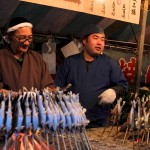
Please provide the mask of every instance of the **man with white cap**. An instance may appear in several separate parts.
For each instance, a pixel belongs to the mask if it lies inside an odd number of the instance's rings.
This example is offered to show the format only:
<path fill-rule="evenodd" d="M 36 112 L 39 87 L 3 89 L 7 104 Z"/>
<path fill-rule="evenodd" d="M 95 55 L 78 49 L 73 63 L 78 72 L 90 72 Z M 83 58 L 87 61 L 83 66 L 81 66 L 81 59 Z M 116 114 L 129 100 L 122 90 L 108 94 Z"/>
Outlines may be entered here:
<path fill-rule="evenodd" d="M 102 53 L 104 49 L 105 43 L 105 35 L 103 29 L 96 25 L 90 24 L 85 27 L 81 32 L 81 39 L 84 46 L 84 49 L 82 53 L 71 56 L 65 59 L 64 63 L 60 67 L 57 72 L 55 80 L 55 85 L 61 87 L 65 87 L 68 83 L 72 84 L 71 90 L 75 93 L 79 93 L 80 101 L 83 107 L 87 109 L 86 115 L 88 119 L 92 122 L 90 123 L 89 127 L 97 127 L 106 125 L 106 120 L 110 113 L 111 109 L 111 105 L 114 101 L 116 99 L 126 93 L 128 88 L 127 80 L 125 79 L 121 69 L 117 63 L 109 57 Z"/>
<path fill-rule="evenodd" d="M 16 92 L 25 87 L 29 90 L 33 87 L 38 89 L 39 90 L 52 85 L 53 81 L 48 71 L 47 67 L 40 54 L 39 53 L 32 50 L 28 50 L 32 42 L 33 36 L 32 30 L 33 26 L 29 21 L 24 18 L 20 17 L 16 17 L 10 21 L 6 36 L 4 38 L 7 43 L 6 48 L 0 51 L 0 92 L 5 92 L 6 94 L 10 91 L 8 90 L 16 91 Z"/>

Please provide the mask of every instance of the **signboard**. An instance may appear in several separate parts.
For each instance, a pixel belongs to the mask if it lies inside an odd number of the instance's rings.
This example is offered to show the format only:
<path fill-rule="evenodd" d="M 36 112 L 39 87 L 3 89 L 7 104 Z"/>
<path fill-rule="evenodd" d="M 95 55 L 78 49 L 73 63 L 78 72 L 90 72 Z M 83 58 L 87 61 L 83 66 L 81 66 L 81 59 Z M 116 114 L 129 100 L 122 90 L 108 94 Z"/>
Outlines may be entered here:
<path fill-rule="evenodd" d="M 82 12 L 83 12 L 95 15 L 109 18 L 123 21 L 132 23 L 139 24 L 141 0 L 21 0 L 19 1 L 24 1 L 34 3 L 56 7 Z"/>
<path fill-rule="evenodd" d="M 85 4 L 85 8 L 84 12 L 105 17 L 118 20 L 129 22 L 137 24 L 139 24 L 140 12 L 140 10 L 141 0 L 87 0 L 87 2 Z"/>

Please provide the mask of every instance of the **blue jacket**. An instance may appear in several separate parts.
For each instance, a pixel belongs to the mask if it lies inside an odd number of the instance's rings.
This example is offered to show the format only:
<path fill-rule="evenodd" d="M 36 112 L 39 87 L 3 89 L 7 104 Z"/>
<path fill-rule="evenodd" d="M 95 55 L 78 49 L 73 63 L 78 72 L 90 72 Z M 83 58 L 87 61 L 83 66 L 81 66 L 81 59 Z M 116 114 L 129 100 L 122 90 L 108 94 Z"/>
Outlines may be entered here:
<path fill-rule="evenodd" d="M 63 63 L 58 69 L 55 80 L 55 85 L 60 87 L 64 87 L 68 85 L 69 83 L 73 85 L 70 89 L 70 90 L 75 93 L 79 93 L 80 102 L 82 106 L 86 108 L 87 110 L 86 114 L 88 119 L 92 121 L 99 119 L 106 119 L 108 116 L 110 112 L 110 106 L 109 104 L 104 106 L 99 106 L 98 103 L 99 102 L 98 97 L 101 93 L 110 88 L 114 88 L 119 93 L 120 89 L 123 89 L 121 95 L 125 92 L 127 92 L 128 86 L 127 81 L 124 77 L 122 71 L 117 63 L 112 59 L 104 54 L 102 55 L 97 56 L 94 61 L 90 64 L 88 72 L 87 70 L 86 61 L 84 60 L 83 53 L 82 53 L 67 57 Z"/>

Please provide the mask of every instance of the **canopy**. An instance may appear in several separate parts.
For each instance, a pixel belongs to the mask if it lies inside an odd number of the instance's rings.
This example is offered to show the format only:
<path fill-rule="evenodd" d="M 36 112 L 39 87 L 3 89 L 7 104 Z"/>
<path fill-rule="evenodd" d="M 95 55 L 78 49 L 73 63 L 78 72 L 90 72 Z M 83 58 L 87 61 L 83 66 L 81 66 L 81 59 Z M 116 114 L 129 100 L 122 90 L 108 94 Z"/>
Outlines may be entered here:
<path fill-rule="evenodd" d="M 88 14 L 69 10 L 63 9 L 47 6 L 30 3 L 20 1 L 16 0 L 0 0 L 0 29 L 3 34 L 4 30 L 11 18 L 18 16 L 24 17 L 26 18 L 33 23 L 34 27 L 34 33 L 44 35 L 53 35 L 61 37 L 79 37 L 80 30 L 87 24 L 91 24 L 91 23 L 100 25 L 101 27 L 105 29 L 105 32 L 107 39 L 112 40 L 118 41 L 131 42 L 135 43 L 137 42 L 137 38 L 139 34 L 139 25 L 129 23 L 102 17 Z M 150 44 L 150 39 L 149 41 L 150 33 L 150 10 L 148 13 L 147 21 L 147 25 L 145 39 L 145 44 Z"/>

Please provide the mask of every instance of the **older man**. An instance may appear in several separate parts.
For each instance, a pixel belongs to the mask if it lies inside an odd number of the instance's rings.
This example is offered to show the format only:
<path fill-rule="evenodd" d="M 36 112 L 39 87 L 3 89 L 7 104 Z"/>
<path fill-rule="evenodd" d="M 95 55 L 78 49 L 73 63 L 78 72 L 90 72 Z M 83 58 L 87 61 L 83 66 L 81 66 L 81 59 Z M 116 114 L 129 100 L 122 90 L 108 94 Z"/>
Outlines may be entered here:
<path fill-rule="evenodd" d="M 102 53 L 104 49 L 105 43 L 105 35 L 103 29 L 96 25 L 90 24 L 85 27 L 81 32 L 81 36 L 82 42 L 84 46 L 84 49 L 82 53 L 71 56 L 65 59 L 64 63 L 60 67 L 57 72 L 55 81 L 55 85 L 61 87 L 65 87 L 68 83 L 72 84 L 71 90 L 75 93 L 79 93 L 80 102 L 87 110 L 86 114 L 88 119 L 91 121 L 91 126 L 95 127 L 100 126 L 104 126 L 106 123 L 106 119 L 110 113 L 110 109 L 111 103 L 113 103 L 116 98 L 122 96 L 127 92 L 128 86 L 127 82 L 123 75 L 122 71 L 117 63 L 109 57 Z"/>
<path fill-rule="evenodd" d="M 53 81 L 48 71 L 47 67 L 40 54 L 32 50 L 28 50 L 32 42 L 33 37 L 32 28 L 33 27 L 31 23 L 27 20 L 26 19 L 21 17 L 18 17 L 11 20 L 8 27 L 6 37 L 5 35 L 5 40 L 7 44 L 6 48 L 0 51 L 0 92 L 3 92 L 8 93 L 8 89 L 9 90 L 17 91 L 25 87 L 29 90 L 33 87 L 38 89 L 39 90 L 52 85 Z"/>

